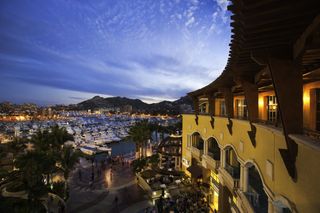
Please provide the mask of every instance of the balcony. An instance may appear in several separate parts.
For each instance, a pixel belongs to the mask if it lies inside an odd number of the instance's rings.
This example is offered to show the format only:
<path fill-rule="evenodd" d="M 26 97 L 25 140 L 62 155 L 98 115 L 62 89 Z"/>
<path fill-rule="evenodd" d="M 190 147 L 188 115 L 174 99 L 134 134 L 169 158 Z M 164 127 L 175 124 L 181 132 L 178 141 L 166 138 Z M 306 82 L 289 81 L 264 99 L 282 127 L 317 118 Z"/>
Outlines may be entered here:
<path fill-rule="evenodd" d="M 216 150 L 217 149 L 208 149 L 208 151 L 207 155 L 211 158 L 216 161 L 220 161 L 220 149 Z"/>
<path fill-rule="evenodd" d="M 240 178 L 236 178 L 232 177 L 226 169 L 227 168 L 221 168 L 220 166 L 219 170 L 220 174 L 224 177 L 225 183 L 231 188 L 235 189 L 239 188 Z"/>
<path fill-rule="evenodd" d="M 246 204 L 246 208 L 251 210 L 253 212 L 259 212 L 264 213 L 268 212 L 268 198 L 265 196 L 259 194 L 253 187 L 249 186 L 249 190 L 247 192 L 243 192 L 243 194 L 245 197 Z"/>
<path fill-rule="evenodd" d="M 224 169 L 230 174 L 228 175 L 232 175 L 230 176 L 235 179 L 239 179 L 240 177 L 240 167 L 232 166 L 228 164 L 226 164 Z"/>
<path fill-rule="evenodd" d="M 208 167 L 211 167 L 211 169 L 218 169 L 220 165 L 220 161 L 219 160 L 215 160 L 213 156 L 214 155 L 209 155 L 213 153 L 211 153 L 210 154 L 209 151 L 207 155 L 203 155 L 203 159 L 205 159 Z"/>
<path fill-rule="evenodd" d="M 198 160 L 199 161 L 201 161 L 201 158 L 203 154 L 203 149 L 199 149 L 193 146 L 192 146 L 191 150 L 192 156 Z"/>
<path fill-rule="evenodd" d="M 320 140 L 320 132 L 318 131 L 308 129 L 304 129 L 303 134 L 304 132 L 304 136 L 305 135 L 316 140 Z"/>

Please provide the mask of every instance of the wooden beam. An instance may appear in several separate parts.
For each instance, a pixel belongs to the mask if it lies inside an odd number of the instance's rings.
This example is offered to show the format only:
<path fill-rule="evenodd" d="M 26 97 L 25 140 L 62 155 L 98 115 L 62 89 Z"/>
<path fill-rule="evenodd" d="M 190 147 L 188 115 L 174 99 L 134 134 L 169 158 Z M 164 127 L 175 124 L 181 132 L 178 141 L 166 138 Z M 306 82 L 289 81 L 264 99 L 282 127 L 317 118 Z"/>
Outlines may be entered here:
<path fill-rule="evenodd" d="M 303 112 L 302 93 L 303 89 L 301 68 L 296 64 L 289 60 L 274 58 L 271 56 L 266 59 L 276 93 L 278 104 L 278 108 L 280 115 L 284 133 L 286 139 L 287 149 L 281 149 L 279 150 L 289 174 L 295 181 L 297 177 L 295 164 L 298 151 L 298 146 L 293 140 L 288 137 L 289 134 L 303 134 Z"/>
<path fill-rule="evenodd" d="M 268 67 L 266 67 L 262 68 L 259 72 L 257 72 L 254 78 L 255 79 L 254 82 L 256 83 L 260 81 L 262 78 L 263 80 L 263 75 L 267 74 L 268 72 L 269 74 L 269 69 L 266 68 Z"/>
<path fill-rule="evenodd" d="M 225 87 L 224 88 L 220 88 L 219 91 L 221 91 L 224 97 L 226 106 L 226 110 L 228 118 L 232 118 L 234 117 L 233 102 L 233 94 L 231 90 L 231 88 Z"/>
<path fill-rule="evenodd" d="M 320 28 L 320 15 L 319 15 L 315 17 L 315 18 L 312 22 L 305 30 L 302 34 L 297 40 L 294 44 L 293 47 L 293 54 L 294 58 L 298 58 L 303 52 L 305 50 L 305 46 L 308 38 L 317 30 Z"/>

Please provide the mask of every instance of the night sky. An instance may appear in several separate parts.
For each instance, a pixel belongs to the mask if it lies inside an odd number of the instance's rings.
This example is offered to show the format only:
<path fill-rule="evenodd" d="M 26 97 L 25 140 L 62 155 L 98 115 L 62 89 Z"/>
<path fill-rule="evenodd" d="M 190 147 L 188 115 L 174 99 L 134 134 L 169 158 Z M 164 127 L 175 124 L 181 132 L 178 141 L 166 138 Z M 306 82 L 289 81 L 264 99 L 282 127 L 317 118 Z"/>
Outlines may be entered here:
<path fill-rule="evenodd" d="M 0 101 L 10 101 L 18 103 L 33 102 L 43 105 L 76 103 L 97 95 L 106 97 L 111 96 L 125 96 L 131 98 L 138 98 L 147 102 L 158 102 L 162 100 L 173 100 L 185 95 L 186 93 L 204 86 L 212 81 L 222 72 L 227 60 L 230 39 L 229 14 L 226 10 L 227 0 L 0 0 Z"/>

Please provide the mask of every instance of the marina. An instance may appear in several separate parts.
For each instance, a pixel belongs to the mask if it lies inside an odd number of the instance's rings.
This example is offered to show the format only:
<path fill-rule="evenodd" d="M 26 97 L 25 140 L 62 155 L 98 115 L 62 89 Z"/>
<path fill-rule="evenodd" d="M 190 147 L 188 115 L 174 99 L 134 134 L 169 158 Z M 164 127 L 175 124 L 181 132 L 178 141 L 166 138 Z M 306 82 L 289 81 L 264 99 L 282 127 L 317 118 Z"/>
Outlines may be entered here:
<path fill-rule="evenodd" d="M 129 159 L 134 159 L 135 145 L 129 138 L 129 128 L 137 122 L 147 119 L 149 123 L 156 123 L 165 126 L 170 125 L 178 121 L 176 118 L 168 118 L 152 116 L 142 116 L 122 114 L 111 115 L 97 114 L 89 114 L 76 111 L 72 112 L 61 112 L 63 119 L 59 120 L 33 121 L 5 122 L 0 123 L 0 138 L 2 143 L 9 142 L 15 137 L 32 139 L 30 138 L 39 131 L 44 131 L 50 127 L 57 125 L 60 127 L 65 128 L 68 133 L 73 136 L 74 140 L 65 143 L 75 148 L 88 155 L 93 155 L 101 153 L 105 153 L 110 156 L 127 155 Z M 154 132 L 152 136 L 152 141 L 156 141 L 160 138 L 159 133 L 157 137 Z"/>

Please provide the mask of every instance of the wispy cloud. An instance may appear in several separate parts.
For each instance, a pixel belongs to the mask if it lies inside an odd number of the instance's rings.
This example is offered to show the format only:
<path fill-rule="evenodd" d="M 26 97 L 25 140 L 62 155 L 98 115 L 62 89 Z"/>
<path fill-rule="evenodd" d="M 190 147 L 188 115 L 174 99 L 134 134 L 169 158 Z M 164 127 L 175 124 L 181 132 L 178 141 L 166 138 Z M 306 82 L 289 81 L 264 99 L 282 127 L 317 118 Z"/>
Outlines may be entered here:
<path fill-rule="evenodd" d="M 35 94 L 41 99 L 45 98 L 40 91 L 34 92 L 31 88 L 46 87 L 53 91 L 64 90 L 56 94 L 65 95 L 64 100 L 76 101 L 75 97 L 81 98 L 80 94 L 91 94 L 117 95 L 159 101 L 165 99 L 174 99 L 211 82 L 223 69 L 227 58 L 229 34 L 229 30 L 224 28 L 228 23 L 227 2 L 222 0 L 207 0 L 203 1 L 191 0 L 186 1 L 170 0 L 153 1 L 137 0 L 129 2 L 125 0 L 88 2 L 59 0 L 47 2 L 36 0 L 31 2 L 14 0 L 0 2 L 0 71 L 0 99 L 7 96 L 4 92 L 4 82 L 12 82 L 13 91 L 11 95 L 21 99 L 18 93 L 25 90 L 21 85 L 31 85 L 29 93 Z M 80 92 L 76 96 L 66 94 Z M 57 95 L 51 101 L 58 100 Z"/>

